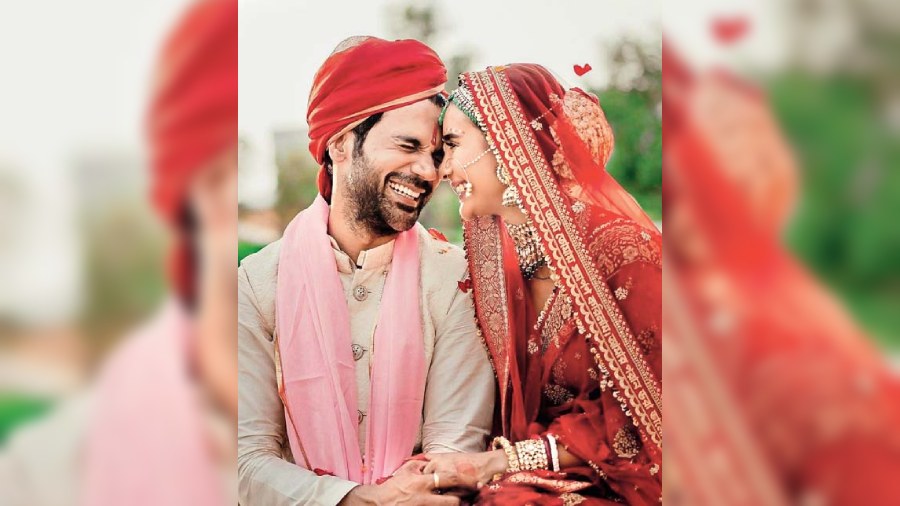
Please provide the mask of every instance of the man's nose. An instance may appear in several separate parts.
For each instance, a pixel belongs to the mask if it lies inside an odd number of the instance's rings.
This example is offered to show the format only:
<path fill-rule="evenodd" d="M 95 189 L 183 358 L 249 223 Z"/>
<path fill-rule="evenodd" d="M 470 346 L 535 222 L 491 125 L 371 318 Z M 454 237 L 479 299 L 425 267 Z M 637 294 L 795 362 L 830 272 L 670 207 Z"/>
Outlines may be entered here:
<path fill-rule="evenodd" d="M 412 165 L 412 171 L 417 175 L 423 179 L 433 183 L 437 181 L 439 177 L 439 173 L 430 154 L 426 154 L 415 161 Z"/>

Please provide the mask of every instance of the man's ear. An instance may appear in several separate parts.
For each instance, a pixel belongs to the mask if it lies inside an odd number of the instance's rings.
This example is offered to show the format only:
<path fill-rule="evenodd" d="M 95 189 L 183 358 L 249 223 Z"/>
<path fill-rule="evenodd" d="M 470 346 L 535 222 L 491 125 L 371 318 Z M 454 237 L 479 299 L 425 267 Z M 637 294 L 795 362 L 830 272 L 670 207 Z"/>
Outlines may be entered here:
<path fill-rule="evenodd" d="M 327 148 L 330 158 L 335 165 L 346 161 L 349 157 L 349 152 L 352 142 L 352 137 L 348 131 L 332 139 Z"/>

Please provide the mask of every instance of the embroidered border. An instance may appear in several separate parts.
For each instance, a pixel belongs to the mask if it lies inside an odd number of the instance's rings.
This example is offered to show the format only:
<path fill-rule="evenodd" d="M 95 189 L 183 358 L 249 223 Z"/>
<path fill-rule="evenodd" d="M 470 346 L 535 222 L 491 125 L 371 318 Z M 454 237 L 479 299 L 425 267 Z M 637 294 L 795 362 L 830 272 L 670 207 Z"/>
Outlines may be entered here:
<path fill-rule="evenodd" d="M 641 354 L 608 286 L 597 273 L 578 234 L 575 219 L 570 215 L 552 178 L 551 172 L 530 130 L 504 73 L 491 68 L 484 71 L 465 74 L 484 120 L 488 141 L 500 161 L 507 169 L 522 198 L 523 205 L 535 225 L 550 258 L 550 267 L 557 279 L 567 287 L 576 308 L 575 317 L 581 329 L 585 330 L 593 342 L 592 352 L 600 365 L 605 364 L 611 372 L 628 405 L 625 412 L 658 448 L 662 447 L 662 412 L 661 389 Z"/>
<path fill-rule="evenodd" d="M 487 348 L 498 382 L 501 399 L 501 418 L 506 419 L 506 407 L 507 387 L 509 379 L 509 362 L 507 336 L 509 335 L 509 321 L 499 224 L 494 217 L 482 217 L 464 222 L 464 237 L 477 318 L 476 322 L 483 345 Z"/>

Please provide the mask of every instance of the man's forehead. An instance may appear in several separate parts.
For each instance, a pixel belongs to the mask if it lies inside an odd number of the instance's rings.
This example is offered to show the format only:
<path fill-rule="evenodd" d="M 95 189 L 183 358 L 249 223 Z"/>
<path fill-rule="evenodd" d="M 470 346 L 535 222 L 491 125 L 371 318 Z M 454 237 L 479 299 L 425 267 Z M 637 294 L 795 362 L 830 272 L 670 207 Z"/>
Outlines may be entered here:
<path fill-rule="evenodd" d="M 437 121 L 440 114 L 440 107 L 426 99 L 418 102 L 384 112 L 383 118 L 391 121 L 406 122 L 411 120 L 425 122 Z"/>
<path fill-rule="evenodd" d="M 381 122 L 390 137 L 400 140 L 414 138 L 424 145 L 429 143 L 433 146 L 439 143 L 441 136 L 441 130 L 437 120 L 439 109 L 434 105 L 434 114 L 428 114 L 427 110 L 411 111 L 403 111 L 404 108 L 386 112 Z"/>

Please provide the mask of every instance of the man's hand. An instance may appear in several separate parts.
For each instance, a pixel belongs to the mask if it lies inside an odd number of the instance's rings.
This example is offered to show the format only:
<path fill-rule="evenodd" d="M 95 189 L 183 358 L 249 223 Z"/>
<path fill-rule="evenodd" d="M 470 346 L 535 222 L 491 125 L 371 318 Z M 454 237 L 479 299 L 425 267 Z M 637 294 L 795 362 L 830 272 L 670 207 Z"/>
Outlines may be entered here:
<path fill-rule="evenodd" d="M 460 504 L 460 497 L 439 495 L 436 491 L 434 474 L 417 474 L 414 464 L 426 464 L 420 461 L 410 461 L 403 465 L 395 475 L 380 485 L 361 485 L 351 490 L 338 506 L 386 505 L 393 504 L 409 506 L 428 505 L 442 505 L 451 506 Z M 454 473 L 448 474 L 438 472 L 437 477 L 437 482 L 441 489 L 446 488 L 475 488 L 475 483 L 471 480 Z"/>
<path fill-rule="evenodd" d="M 505 454 L 501 449 L 487 452 L 472 453 L 425 454 L 429 461 L 422 472 L 426 474 L 437 472 L 442 475 L 456 474 L 465 483 L 475 484 L 471 487 L 474 491 L 491 481 L 494 474 L 505 472 L 508 464 Z"/>

